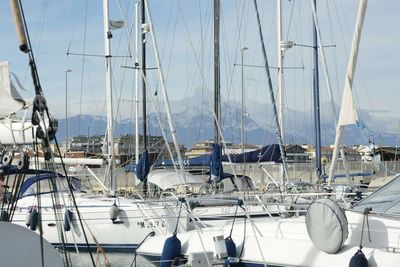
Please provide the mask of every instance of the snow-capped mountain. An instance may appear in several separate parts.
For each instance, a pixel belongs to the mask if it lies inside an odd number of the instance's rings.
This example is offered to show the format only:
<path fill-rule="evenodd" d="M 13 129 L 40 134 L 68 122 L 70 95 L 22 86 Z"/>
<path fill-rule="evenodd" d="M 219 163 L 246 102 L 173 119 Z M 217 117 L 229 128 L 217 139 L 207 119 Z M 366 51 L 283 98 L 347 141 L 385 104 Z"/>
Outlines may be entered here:
<path fill-rule="evenodd" d="M 212 107 L 205 98 L 201 99 L 194 97 L 171 102 L 174 123 L 177 130 L 177 136 L 180 143 L 190 148 L 194 143 L 214 138 L 214 124 Z M 253 103 L 245 110 L 245 142 L 251 144 L 260 144 L 276 143 L 276 133 L 272 109 L 265 104 Z M 396 135 L 383 131 L 387 129 L 381 124 L 387 124 L 388 120 L 377 119 L 371 111 L 359 110 L 359 116 L 365 123 L 358 126 L 352 126 L 346 127 L 344 138 L 344 144 L 366 144 L 372 135 L 376 144 L 396 145 Z M 284 135 L 285 143 L 296 144 L 314 144 L 314 136 L 313 115 L 312 111 L 287 110 L 285 116 Z M 229 142 L 240 143 L 241 137 L 241 107 L 239 103 L 224 103 L 222 105 L 221 125 L 223 132 L 224 139 Z M 106 130 L 106 116 L 81 115 L 69 117 L 69 136 L 86 135 L 104 135 Z M 323 145 L 334 144 L 335 128 L 332 115 L 326 110 L 321 111 L 321 139 Z M 134 118 L 116 121 L 114 136 L 134 134 Z M 161 129 L 155 113 L 148 114 L 148 133 L 152 135 L 161 135 Z M 162 127 L 170 137 L 170 133 L 165 112 L 159 112 Z M 58 139 L 63 141 L 64 135 L 65 119 L 59 119 Z M 142 122 L 138 128 L 142 129 Z"/>

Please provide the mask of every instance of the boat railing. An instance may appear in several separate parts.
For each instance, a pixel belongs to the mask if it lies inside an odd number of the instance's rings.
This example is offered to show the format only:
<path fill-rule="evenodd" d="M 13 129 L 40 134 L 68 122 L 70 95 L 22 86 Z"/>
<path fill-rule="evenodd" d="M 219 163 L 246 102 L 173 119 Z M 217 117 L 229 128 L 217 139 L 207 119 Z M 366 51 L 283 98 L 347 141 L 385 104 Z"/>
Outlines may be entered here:
<path fill-rule="evenodd" d="M 272 217 L 272 215 L 269 211 L 268 207 L 262 202 L 260 197 L 258 196 L 260 195 L 255 195 L 255 199 L 260 203 L 263 208 L 267 213 L 269 217 Z"/>
<path fill-rule="evenodd" d="M 168 211 L 168 214 L 172 215 L 176 218 L 178 218 L 178 211 L 176 210 L 178 202 L 180 201 L 179 197 L 171 192 L 163 195 L 170 195 L 171 197 L 169 202 L 164 199 L 145 199 L 140 193 L 136 192 L 135 195 L 141 202 L 135 202 L 142 215 L 153 223 L 155 219 L 165 222 L 166 218 L 161 216 L 156 212 L 151 204 L 158 205 L 159 207 L 161 203 L 164 209 Z M 207 228 L 207 226 L 197 217 L 187 209 L 187 213 L 190 218 L 194 223 L 196 227 L 196 222 L 200 222 L 202 227 L 200 228 Z M 182 220 L 178 220 L 178 224 L 182 229 L 186 229 L 186 225 L 184 224 Z M 174 231 L 168 223 L 165 223 L 168 232 L 173 233 Z M 148 214 L 147 210 L 151 210 L 152 214 Z M 165 233 L 157 227 L 160 233 Z M 143 208 L 140 204 L 144 204 L 146 208 Z"/>
<path fill-rule="evenodd" d="M 293 204 L 296 204 L 299 199 L 308 200 L 310 205 L 313 200 L 320 198 L 331 198 L 337 202 L 342 203 L 347 208 L 351 206 L 357 196 L 357 193 L 334 192 L 310 192 L 308 193 L 304 192 L 302 193 L 284 193 L 280 194 L 272 193 L 265 193 L 261 195 L 261 199 L 266 201 L 268 204 L 268 200 L 273 199 L 277 199 L 279 198 L 285 200 L 289 198 L 292 200 Z M 281 204 L 287 205 L 284 200 L 281 203 L 277 202 L 271 204 L 277 205 Z"/>
<path fill-rule="evenodd" d="M 165 234 L 165 232 L 158 226 L 154 220 L 155 218 L 159 220 L 164 221 L 164 219 L 159 216 L 149 204 L 149 202 L 144 199 L 139 193 L 134 194 L 142 201 L 141 203 L 137 203 L 137 207 L 141 213 L 144 218 L 150 221 L 153 228 L 157 228 L 155 229 L 161 234 Z M 149 209 L 152 212 L 153 216 L 151 216 L 148 212 Z M 172 229 L 167 229 L 171 232 L 174 230 Z M 166 222 L 166 227 L 169 228 L 169 226 Z M 142 205 L 139 204 L 143 204 L 145 207 L 144 209 Z"/>
<path fill-rule="evenodd" d="M 186 210 L 189 217 L 192 221 L 195 224 L 200 223 L 202 227 L 203 228 L 207 228 L 207 225 L 204 224 L 199 217 L 198 217 L 190 211 L 190 207 L 187 205 L 190 205 L 186 202 L 186 198 L 182 197 L 179 197 L 175 194 L 172 192 L 166 191 L 162 193 L 161 196 L 162 197 L 168 198 L 168 195 L 177 201 L 182 201 L 182 198 L 184 198 L 186 203 L 187 209 L 188 210 Z"/>

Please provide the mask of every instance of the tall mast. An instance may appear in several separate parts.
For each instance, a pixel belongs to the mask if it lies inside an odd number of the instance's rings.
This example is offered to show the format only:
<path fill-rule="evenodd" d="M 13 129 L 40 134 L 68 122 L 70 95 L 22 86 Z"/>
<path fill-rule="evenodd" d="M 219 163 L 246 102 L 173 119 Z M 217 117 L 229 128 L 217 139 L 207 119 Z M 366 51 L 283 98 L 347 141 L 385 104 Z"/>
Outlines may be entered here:
<path fill-rule="evenodd" d="M 142 37 L 142 70 L 143 74 L 142 87 L 143 109 L 143 149 L 146 150 L 147 148 L 147 114 L 146 101 L 147 103 L 146 94 L 146 80 L 145 82 L 146 76 L 146 13 L 145 0 L 143 0 L 142 3 L 141 9 Z"/>
<path fill-rule="evenodd" d="M 244 74 L 244 51 L 248 50 L 248 48 L 246 47 L 242 47 L 241 50 L 241 152 L 244 153 L 245 135 L 244 126 L 245 128 L 245 108 L 244 101 L 245 97 Z"/>
<path fill-rule="evenodd" d="M 214 0 L 214 111 L 216 116 L 216 120 L 214 122 L 214 128 L 215 144 L 221 144 L 221 137 L 218 128 L 218 124 L 221 120 L 221 108 L 220 101 L 221 103 L 220 92 L 220 49 L 219 45 L 220 27 L 220 0 Z"/>
<path fill-rule="evenodd" d="M 259 35 L 261 43 L 261 48 L 263 56 L 265 72 L 266 72 L 267 82 L 273 110 L 275 124 L 276 126 L 276 133 L 281 155 L 283 167 L 283 181 L 285 180 L 285 176 L 289 183 L 287 165 L 286 155 L 282 137 L 280 130 L 280 126 L 278 116 L 273 88 L 269 69 L 269 65 L 265 45 L 261 25 L 261 20 L 259 14 L 257 3 L 257 0 L 253 0 L 255 8 L 256 16 L 258 27 Z M 284 186 L 283 182 L 280 186 Z"/>
<path fill-rule="evenodd" d="M 111 51 L 110 40 L 112 36 L 110 29 L 109 16 L 109 5 L 108 0 L 103 0 L 103 15 L 104 31 L 105 53 L 105 66 L 106 74 L 105 72 L 107 107 L 107 160 L 109 167 L 108 172 L 109 178 L 110 176 L 111 188 L 110 192 L 114 197 L 116 189 L 116 181 L 113 172 L 115 168 L 114 152 L 113 131 L 113 127 L 114 123 L 113 118 L 112 82 L 111 75 Z"/>
<path fill-rule="evenodd" d="M 139 59 L 138 42 L 139 38 L 138 37 L 139 33 L 138 22 L 139 18 L 138 15 L 138 11 L 139 1 L 135 1 L 135 8 L 134 15 L 135 21 L 134 25 L 135 29 L 135 163 L 138 164 L 139 160 L 139 85 Z"/>
<path fill-rule="evenodd" d="M 284 145 L 284 99 L 283 76 L 283 51 L 281 47 L 282 37 L 282 0 L 276 0 L 277 14 L 277 46 L 278 76 L 278 80 L 277 85 L 278 83 L 279 101 L 279 120 L 281 136 L 283 145 Z M 284 186 L 284 167 L 282 163 L 281 168 L 281 185 Z"/>
<path fill-rule="evenodd" d="M 282 33 L 282 0 L 278 0 L 276 1 L 277 11 L 277 46 L 278 68 L 278 87 L 277 89 L 279 93 L 279 119 L 282 138 L 282 142 L 284 143 L 284 100 L 283 77 L 283 50 L 281 49 Z"/>
<path fill-rule="evenodd" d="M 320 120 L 320 107 L 319 84 L 319 76 L 318 53 L 318 45 L 317 26 L 314 19 L 313 21 L 313 62 L 314 66 L 313 71 L 313 94 L 314 116 L 315 138 L 315 144 L 316 166 L 316 176 L 318 180 L 321 175 L 321 143 Z M 316 13 L 316 0 L 313 0 L 314 7 Z"/>

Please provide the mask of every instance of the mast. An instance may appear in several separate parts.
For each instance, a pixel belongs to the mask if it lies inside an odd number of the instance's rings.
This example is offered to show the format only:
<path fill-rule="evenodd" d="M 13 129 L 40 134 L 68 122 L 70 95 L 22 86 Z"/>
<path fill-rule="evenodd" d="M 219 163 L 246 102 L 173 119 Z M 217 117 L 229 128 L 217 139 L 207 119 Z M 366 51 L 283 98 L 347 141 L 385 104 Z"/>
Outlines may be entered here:
<path fill-rule="evenodd" d="M 277 12 L 277 44 L 278 78 L 278 83 L 277 81 L 279 96 L 279 119 L 281 134 L 282 142 L 284 146 L 284 99 L 283 76 L 283 55 L 284 57 L 283 51 L 281 47 L 282 37 L 282 0 L 276 0 Z M 281 179 L 281 185 L 285 184 L 284 183 L 284 175 L 283 164 L 280 171 Z"/>
<path fill-rule="evenodd" d="M 71 71 L 71 69 L 66 69 L 65 72 L 65 150 L 67 153 L 68 149 L 68 73 L 72 72 Z"/>
<path fill-rule="evenodd" d="M 335 125 L 337 125 L 338 119 L 336 113 L 337 115 L 336 108 L 334 102 L 332 89 L 330 79 L 328 72 L 325 54 L 324 52 L 324 48 L 320 31 L 319 26 L 318 19 L 316 13 L 316 9 L 315 5 L 314 0 L 311 0 L 311 4 L 316 31 L 319 45 L 317 46 L 318 48 L 318 52 L 322 55 L 317 58 L 321 59 L 322 67 L 324 78 L 325 83 L 329 99 L 330 99 L 332 114 L 334 115 L 334 119 Z M 343 148 L 344 147 L 340 147 L 340 152 L 343 163 L 344 168 L 346 172 L 346 176 L 348 180 L 349 185 L 350 183 L 350 179 L 349 172 L 345 155 Z M 320 122 L 320 120 L 317 121 Z"/>
<path fill-rule="evenodd" d="M 320 119 L 320 106 L 319 83 L 319 75 L 318 52 L 318 45 L 317 26 L 315 20 L 313 20 L 313 62 L 314 66 L 313 71 L 313 94 L 314 116 L 315 138 L 316 172 L 316 178 L 319 179 L 322 173 L 321 162 L 321 142 Z M 316 0 L 313 0 L 314 7 L 316 13 Z"/>
<path fill-rule="evenodd" d="M 113 127 L 114 123 L 113 118 L 112 81 L 111 76 L 111 49 L 110 40 L 112 36 L 110 29 L 109 14 L 109 5 L 108 0 L 103 0 L 103 15 L 104 31 L 105 53 L 105 66 L 106 74 L 105 72 L 106 90 L 107 114 L 107 150 L 108 174 L 110 178 L 110 182 L 111 186 L 110 194 L 115 197 L 116 185 L 116 181 L 113 172 L 115 168 L 114 148 L 113 131 Z"/>
<path fill-rule="evenodd" d="M 146 1 L 144 0 L 142 2 L 141 10 L 142 42 L 142 70 L 143 74 L 142 85 L 142 89 L 143 111 L 143 149 L 146 150 L 147 148 L 147 107 L 146 90 L 146 37 L 146 6 L 145 8 Z"/>
<path fill-rule="evenodd" d="M 282 2 L 281 0 L 277 0 L 276 2 L 277 10 L 277 42 L 278 72 L 278 86 L 277 90 L 279 93 L 279 119 L 282 138 L 282 142 L 284 143 L 284 101 L 283 78 L 283 50 L 281 49 L 282 33 Z"/>
<path fill-rule="evenodd" d="M 242 47 L 241 50 L 241 152 L 244 153 L 245 135 L 244 126 L 245 128 L 245 109 L 244 102 L 245 98 L 244 73 L 244 51 L 248 50 L 248 48 L 246 47 Z"/>
<path fill-rule="evenodd" d="M 215 144 L 221 144 L 221 137 L 218 128 L 218 124 L 221 120 L 221 107 L 220 102 L 221 104 L 220 91 L 220 49 L 219 45 L 220 25 L 220 0 L 214 0 L 214 111 L 216 115 L 216 119 L 214 122 L 214 132 Z"/>
<path fill-rule="evenodd" d="M 134 25 L 135 29 L 135 161 L 136 165 L 138 164 L 139 160 L 139 83 L 139 61 L 138 42 L 139 38 L 138 37 L 139 33 L 138 22 L 139 18 L 138 15 L 138 11 L 139 1 L 135 1 L 135 8 L 134 15 L 135 21 Z"/>
<path fill-rule="evenodd" d="M 281 155 L 283 167 L 283 181 L 287 178 L 288 179 L 287 163 L 285 150 L 282 138 L 276 105 L 274 93 L 272 85 L 271 76 L 270 74 L 268 60 L 266 52 L 264 40 L 262 32 L 260 16 L 258 11 L 257 0 L 254 0 L 254 4 L 256 13 L 256 17 L 258 25 L 259 35 L 261 43 L 261 46 L 266 74 L 268 83 L 269 92 L 273 109 L 274 118 L 276 127 L 276 133 Z M 284 187 L 284 182 L 280 185 Z"/>

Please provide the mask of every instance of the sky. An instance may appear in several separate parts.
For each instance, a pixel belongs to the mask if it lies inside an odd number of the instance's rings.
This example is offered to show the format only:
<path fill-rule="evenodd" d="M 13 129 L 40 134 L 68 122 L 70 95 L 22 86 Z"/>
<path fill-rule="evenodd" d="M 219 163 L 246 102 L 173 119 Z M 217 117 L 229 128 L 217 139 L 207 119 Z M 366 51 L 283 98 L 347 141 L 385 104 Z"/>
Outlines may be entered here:
<path fill-rule="evenodd" d="M 21 0 L 26 18 L 29 33 L 43 91 L 47 99 L 50 111 L 57 117 L 65 117 L 65 91 L 68 90 L 68 115 L 87 114 L 105 116 L 105 94 L 103 23 L 102 0 Z M 156 39 L 167 90 L 170 100 L 178 100 L 189 96 L 202 97 L 213 90 L 212 39 L 212 0 L 149 0 L 154 35 Z M 359 57 L 354 84 L 354 96 L 358 109 L 365 111 L 364 123 L 370 123 L 384 131 L 395 133 L 399 132 L 400 64 L 400 2 L 392 0 L 369 0 L 360 47 Z M 259 67 L 263 64 L 253 3 L 249 0 L 221 0 L 221 92 L 223 100 L 240 102 L 241 92 L 241 48 L 248 46 L 248 50 L 243 50 L 244 66 L 245 102 L 249 110 L 256 108 L 271 113 L 266 85 L 265 70 Z M 318 11 L 323 42 L 327 56 L 328 68 L 336 105 L 340 102 L 358 3 L 356 0 L 319 0 Z M 134 70 L 122 66 L 133 66 L 135 56 L 133 27 L 134 1 L 122 0 L 110 0 L 110 19 L 125 19 L 125 27 L 114 31 L 111 41 L 112 53 L 114 106 L 117 120 L 133 116 L 134 91 Z M 296 46 L 285 53 L 285 108 L 293 110 L 310 110 L 312 101 L 312 49 L 300 46 Z M 32 99 L 34 95 L 27 55 L 19 51 L 8 1 L 0 1 L 0 60 L 10 62 L 10 71 L 18 76 L 26 91 L 20 91 L 24 97 Z M 283 11 L 283 37 L 300 45 L 312 45 L 310 1 L 304 0 L 282 1 Z M 276 8 L 274 0 L 258 0 L 263 30 L 270 67 L 276 66 Z M 161 89 L 157 70 L 149 70 L 149 110 L 162 107 Z M 331 116 L 325 82 L 320 71 L 322 116 Z M 156 68 L 153 38 L 147 33 L 148 68 Z M 287 119 L 287 127 L 294 129 L 305 119 L 301 114 Z M 273 84 L 276 89 L 276 69 L 271 69 Z M 184 110 L 184 105 L 172 109 Z M 267 124 L 273 123 L 270 117 Z"/>

